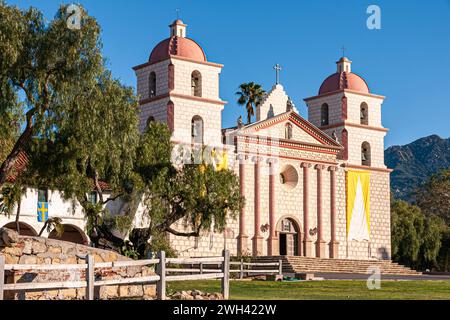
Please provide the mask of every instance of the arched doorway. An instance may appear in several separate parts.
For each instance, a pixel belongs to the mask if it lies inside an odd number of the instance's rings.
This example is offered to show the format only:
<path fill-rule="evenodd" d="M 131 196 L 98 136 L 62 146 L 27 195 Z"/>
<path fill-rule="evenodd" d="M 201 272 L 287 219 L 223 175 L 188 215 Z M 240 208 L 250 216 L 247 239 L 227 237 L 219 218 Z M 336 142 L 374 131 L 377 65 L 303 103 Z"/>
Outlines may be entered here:
<path fill-rule="evenodd" d="M 285 217 L 280 220 L 277 226 L 277 230 L 279 242 L 279 255 L 297 256 L 301 255 L 301 234 L 300 230 L 299 225 L 294 219 L 289 217 Z"/>
<path fill-rule="evenodd" d="M 23 236 L 38 236 L 38 234 L 33 227 L 32 227 L 26 223 L 22 222 L 19 222 L 19 230 L 20 230 L 19 234 Z M 6 228 L 12 230 L 17 231 L 17 229 L 16 222 L 10 222 L 3 226 L 3 228 Z"/>
<path fill-rule="evenodd" d="M 56 230 L 54 229 L 51 231 L 48 237 L 49 239 L 53 239 L 65 241 L 79 244 L 88 245 L 89 243 L 88 237 L 85 234 L 79 227 L 73 225 L 67 224 L 63 225 L 64 229 L 64 233 L 60 236 L 62 237 L 58 237 Z"/>

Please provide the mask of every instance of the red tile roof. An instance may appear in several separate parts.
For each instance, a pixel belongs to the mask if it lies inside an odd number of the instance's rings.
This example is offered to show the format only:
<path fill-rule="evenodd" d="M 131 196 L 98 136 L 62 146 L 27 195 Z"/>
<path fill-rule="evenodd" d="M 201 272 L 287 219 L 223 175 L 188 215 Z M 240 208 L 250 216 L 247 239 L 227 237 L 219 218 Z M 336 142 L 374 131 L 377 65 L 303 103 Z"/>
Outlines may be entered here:
<path fill-rule="evenodd" d="M 149 62 L 154 63 L 168 59 L 171 55 L 178 56 L 190 59 L 195 61 L 202 62 L 207 62 L 206 57 L 204 52 L 202 48 L 192 39 L 175 36 L 173 36 L 160 42 L 152 51 L 150 55 Z"/>
<path fill-rule="evenodd" d="M 369 87 L 364 79 L 355 73 L 342 72 L 340 73 L 335 73 L 325 79 L 321 86 L 319 90 L 319 95 L 339 90 L 346 89 L 352 90 L 364 93 L 370 93 Z"/>

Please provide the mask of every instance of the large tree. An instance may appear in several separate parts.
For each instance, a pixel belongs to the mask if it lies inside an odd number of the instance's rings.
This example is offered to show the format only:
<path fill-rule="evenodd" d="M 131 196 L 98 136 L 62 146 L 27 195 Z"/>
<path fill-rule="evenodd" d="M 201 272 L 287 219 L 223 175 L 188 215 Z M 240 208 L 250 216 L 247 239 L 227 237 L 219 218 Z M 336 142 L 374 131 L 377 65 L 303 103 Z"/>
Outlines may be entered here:
<path fill-rule="evenodd" d="M 445 271 L 450 270 L 450 191 L 450 167 L 432 175 L 416 192 L 416 203 L 427 217 L 437 217 L 443 219 L 446 225 L 443 229 L 442 234 L 441 247 L 438 259 L 438 266 L 440 270 Z"/>
<path fill-rule="evenodd" d="M 417 204 L 427 216 L 437 216 L 443 219 L 448 226 L 450 226 L 450 167 L 434 174 L 426 181 L 424 185 L 420 187 L 416 193 L 416 202 Z"/>
<path fill-rule="evenodd" d="M 258 106 L 262 101 L 265 95 L 265 91 L 263 89 L 260 85 L 253 82 L 244 83 L 239 86 L 239 90 L 235 94 L 239 96 L 237 103 L 242 106 L 245 106 L 247 114 L 247 123 L 249 124 L 251 123 L 251 119 L 254 114 L 254 108 Z"/>
<path fill-rule="evenodd" d="M 401 200 L 394 200 L 391 206 L 392 250 L 392 255 L 394 260 L 412 267 L 424 269 L 435 266 L 437 258 L 441 245 L 441 234 L 443 230 L 443 224 L 442 220 L 436 217 L 425 217 L 420 208 Z"/>
<path fill-rule="evenodd" d="M 0 167 L 0 185 L 6 186 L 5 182 L 20 155 L 25 153 L 28 158 L 27 168 L 16 181 L 16 186 L 31 185 L 60 191 L 65 199 L 75 200 L 82 206 L 87 219 L 87 232 L 94 244 L 132 252 L 125 240 L 114 231 L 118 229 L 129 230 L 138 203 L 143 199 L 149 224 L 141 233 L 146 248 L 148 240 L 153 249 L 163 242 L 166 232 L 182 236 L 198 236 L 203 230 L 223 230 L 228 215 L 234 216 L 243 204 L 236 176 L 229 170 L 216 171 L 211 165 L 182 165 L 174 168 L 171 162 L 172 145 L 168 128 L 162 124 L 151 123 L 145 133 L 140 136 L 138 130 L 138 104 L 131 88 L 121 85 L 104 67 L 99 36 L 100 29 L 95 19 L 91 17 L 82 9 L 81 30 L 68 29 L 66 7 L 62 6 L 52 21 L 46 22 L 40 12 L 35 9 L 23 10 L 0 3 L 0 75 L 2 91 L 7 93 L 0 106 L 10 114 L 24 121 L 17 127 L 22 128 Z M 129 203 L 128 212 L 111 220 L 104 205 L 119 198 Z M 98 204 L 89 201 L 88 194 L 94 190 L 99 198 Z M 3 120 L 1 130 L 13 137 L 12 127 L 3 125 Z M 173 226 L 175 222 L 183 222 L 185 227 L 177 229 Z M 51 227 L 58 221 L 52 221 Z"/>
<path fill-rule="evenodd" d="M 96 21 L 83 11 L 83 19 L 80 31 L 67 28 L 67 20 L 66 7 L 62 6 L 54 19 L 50 22 L 46 23 L 42 13 L 34 8 L 21 10 L 17 7 L 7 5 L 1 1 L 0 6 L 0 81 L 2 96 L 0 100 L 0 114 L 14 114 L 20 108 L 19 120 L 23 120 L 19 125 L 22 129 L 9 152 L 4 158 L 0 166 L 0 185 L 5 182 L 18 157 L 29 145 L 33 137 L 37 137 L 44 132 L 52 130 L 54 114 L 63 106 L 59 103 L 66 94 L 80 84 L 93 83 L 98 75 L 103 63 L 100 48 L 99 37 L 100 29 Z M 5 130 L 10 131 L 2 136 L 12 136 L 18 126 L 9 124 L 12 118 L 7 123 L 1 122 L 2 128 L 0 132 Z"/>
<path fill-rule="evenodd" d="M 137 109 L 137 103 L 131 88 L 125 87 L 111 77 L 110 72 L 105 72 L 90 86 L 79 86 L 62 98 L 61 105 L 65 106 L 56 112 L 53 119 L 56 131 L 50 130 L 43 133 L 31 143 L 30 162 L 29 171 L 37 173 L 33 178 L 34 185 L 43 185 L 62 192 L 65 199 L 77 199 L 86 213 L 88 235 L 96 245 L 102 240 L 112 242 L 107 245 L 112 248 L 122 246 L 122 240 L 110 232 L 110 225 L 105 224 L 105 206 L 108 202 L 118 199 L 128 200 L 133 190 L 135 151 L 139 139 Z M 92 203 L 87 195 L 94 191 L 98 197 L 98 203 Z"/>
<path fill-rule="evenodd" d="M 61 6 L 53 20 L 46 22 L 41 12 L 36 9 L 21 10 L 1 2 L 0 7 L 0 81 L 2 96 L 0 100 L 0 114 L 9 116 L 0 122 L 0 134 L 5 137 L 16 138 L 9 151 L 3 158 L 0 167 L 0 185 L 6 186 L 5 182 L 13 170 L 20 154 L 27 154 L 28 162 L 26 170 L 14 183 L 48 187 L 61 191 L 65 199 L 76 199 L 82 206 L 87 216 L 89 235 L 95 243 L 102 237 L 119 242 L 104 226 L 101 216 L 105 203 L 129 192 L 126 187 L 133 178 L 134 149 L 138 141 L 138 103 L 132 89 L 123 86 L 104 68 L 104 60 L 101 54 L 100 26 L 81 6 L 81 18 L 80 29 L 68 28 L 67 6 Z M 93 191 L 99 195 L 99 204 L 93 204 L 88 199 L 88 194 Z M 107 198 L 103 196 L 105 189 L 112 195 Z"/>
<path fill-rule="evenodd" d="M 137 153 L 137 164 L 136 169 L 141 179 L 145 209 L 145 214 L 149 219 L 148 227 L 135 231 L 131 238 L 142 255 L 147 248 L 155 252 L 162 241 L 161 237 L 169 233 L 177 236 L 188 237 L 198 237 L 204 232 L 213 230 L 220 232 L 224 230 L 227 222 L 227 217 L 235 217 L 244 203 L 244 199 L 240 196 L 238 179 L 234 173 L 228 169 L 218 170 L 210 164 L 182 164 L 175 167 L 171 161 L 173 147 L 170 141 L 170 133 L 166 125 L 151 122 L 142 137 Z M 153 243 L 147 244 L 147 239 L 154 239 Z M 179 223 L 178 227 L 174 227 L 174 223 Z M 176 152 L 179 147 L 174 147 Z"/>

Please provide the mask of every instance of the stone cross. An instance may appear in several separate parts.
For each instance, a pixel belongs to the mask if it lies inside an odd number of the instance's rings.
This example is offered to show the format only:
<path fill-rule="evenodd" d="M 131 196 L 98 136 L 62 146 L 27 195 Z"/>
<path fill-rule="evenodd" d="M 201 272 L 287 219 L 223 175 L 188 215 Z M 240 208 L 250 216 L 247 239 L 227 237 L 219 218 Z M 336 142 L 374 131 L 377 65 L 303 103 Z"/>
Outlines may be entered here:
<path fill-rule="evenodd" d="M 282 69 L 280 65 L 278 64 L 277 64 L 273 67 L 276 71 L 276 84 L 279 84 L 279 73 Z"/>

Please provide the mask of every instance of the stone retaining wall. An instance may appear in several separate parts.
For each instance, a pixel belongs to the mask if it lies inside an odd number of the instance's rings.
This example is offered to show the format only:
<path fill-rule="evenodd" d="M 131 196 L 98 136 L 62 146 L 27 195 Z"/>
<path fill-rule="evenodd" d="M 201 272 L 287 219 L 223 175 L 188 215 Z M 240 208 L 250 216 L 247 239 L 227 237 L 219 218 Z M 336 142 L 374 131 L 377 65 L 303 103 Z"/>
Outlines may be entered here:
<path fill-rule="evenodd" d="M 44 238 L 19 236 L 12 236 L 13 240 L 8 243 L 0 240 L 0 254 L 5 256 L 6 264 L 85 264 L 84 257 L 87 253 L 93 255 L 95 263 L 132 260 L 113 252 L 89 247 L 68 242 Z M 20 271 L 6 271 L 6 283 L 13 283 L 67 281 L 85 281 L 85 270 L 54 270 L 44 271 L 22 270 Z M 95 287 L 95 299 L 134 298 L 151 299 L 155 297 L 156 293 L 155 285 L 118 285 Z M 21 291 L 13 292 L 9 291 L 5 292 L 5 299 L 28 300 L 61 300 L 84 299 L 85 295 L 85 288 L 79 289 L 68 289 L 25 292 Z M 153 266 L 139 267 L 99 268 L 94 271 L 96 280 L 118 279 L 154 275 L 154 270 Z"/>

